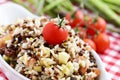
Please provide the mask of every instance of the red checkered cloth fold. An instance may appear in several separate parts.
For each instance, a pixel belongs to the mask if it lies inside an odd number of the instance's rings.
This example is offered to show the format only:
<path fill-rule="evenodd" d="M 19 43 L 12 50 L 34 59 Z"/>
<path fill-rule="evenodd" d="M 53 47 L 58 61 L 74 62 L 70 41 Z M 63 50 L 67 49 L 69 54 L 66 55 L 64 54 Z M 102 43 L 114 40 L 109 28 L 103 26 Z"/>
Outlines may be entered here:
<path fill-rule="evenodd" d="M 8 80 L 8 79 L 1 69 L 0 70 L 0 80 Z"/>

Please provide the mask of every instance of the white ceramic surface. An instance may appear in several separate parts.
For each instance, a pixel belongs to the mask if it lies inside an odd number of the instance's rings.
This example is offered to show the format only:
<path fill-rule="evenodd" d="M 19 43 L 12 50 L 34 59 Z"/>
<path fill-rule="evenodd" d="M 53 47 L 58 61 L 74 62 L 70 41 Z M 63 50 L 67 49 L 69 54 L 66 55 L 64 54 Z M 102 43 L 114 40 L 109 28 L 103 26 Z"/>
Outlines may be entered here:
<path fill-rule="evenodd" d="M 6 25 L 9 24 L 14 23 L 16 19 L 20 18 L 29 17 L 38 17 L 34 15 L 27 10 L 21 6 L 17 4 L 11 2 L 7 2 L 7 3 L 0 5 L 0 26 L 2 24 Z"/>
<path fill-rule="evenodd" d="M 8 2 L 8 3 L 1 5 L 0 6 L 0 25 L 3 24 L 5 25 L 8 24 L 14 23 L 17 18 L 32 17 L 38 17 L 34 15 L 28 11 L 24 8 L 19 5 L 18 5 L 14 3 Z M 0 57 L 0 67 L 5 73 L 9 80 L 30 80 L 28 79 L 17 72 L 12 68 L 3 60 L 1 56 Z M 100 74 L 99 80 L 111 80 L 110 77 L 106 71 L 103 63 L 97 53 L 93 50 L 93 56 L 95 57 L 96 61 L 97 64 L 101 71 L 101 76 Z"/>

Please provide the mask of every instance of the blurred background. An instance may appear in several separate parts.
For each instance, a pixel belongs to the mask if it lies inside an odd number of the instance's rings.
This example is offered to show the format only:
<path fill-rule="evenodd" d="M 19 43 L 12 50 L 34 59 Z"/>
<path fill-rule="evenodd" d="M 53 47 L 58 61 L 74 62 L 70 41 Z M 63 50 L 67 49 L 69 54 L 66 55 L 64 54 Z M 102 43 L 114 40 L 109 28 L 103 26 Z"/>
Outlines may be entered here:
<path fill-rule="evenodd" d="M 68 13 L 73 16 L 76 10 L 81 9 L 84 15 L 86 15 L 86 8 L 87 10 L 87 11 L 95 13 L 94 14 L 94 15 L 103 17 L 108 23 L 112 23 L 113 25 L 108 25 L 107 29 L 113 32 L 115 32 L 120 33 L 120 30 L 118 29 L 120 26 L 120 18 L 119 13 L 120 15 L 120 8 L 119 10 L 120 4 L 120 0 L 53 0 L 55 1 L 51 0 L 10 0 L 12 1 L 19 4 L 23 6 L 30 11 L 35 14 L 41 16 L 41 15 L 45 15 L 51 17 L 57 17 L 59 13 L 60 17 L 66 16 L 65 15 Z M 117 27 L 115 28 L 113 27 L 114 24 Z"/>

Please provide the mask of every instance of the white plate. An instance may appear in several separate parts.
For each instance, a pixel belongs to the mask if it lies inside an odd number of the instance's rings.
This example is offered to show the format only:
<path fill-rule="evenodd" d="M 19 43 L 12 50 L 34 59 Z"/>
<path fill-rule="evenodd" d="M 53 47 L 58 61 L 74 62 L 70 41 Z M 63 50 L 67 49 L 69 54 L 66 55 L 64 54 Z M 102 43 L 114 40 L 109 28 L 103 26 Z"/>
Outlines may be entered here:
<path fill-rule="evenodd" d="M 34 15 L 28 11 L 24 8 L 19 5 L 16 4 L 11 2 L 9 2 L 0 6 L 0 24 L 5 24 L 3 25 L 14 23 L 17 18 L 32 17 L 38 17 Z M 0 57 L 0 67 L 5 73 L 9 80 L 30 80 L 28 79 L 17 72 L 12 68 L 2 59 L 1 54 Z M 99 80 L 111 80 L 109 75 L 106 71 L 103 63 L 97 53 L 93 50 L 92 49 L 93 54 L 94 58 L 95 56 L 96 62 L 98 66 L 101 71 L 101 76 L 100 74 Z"/>

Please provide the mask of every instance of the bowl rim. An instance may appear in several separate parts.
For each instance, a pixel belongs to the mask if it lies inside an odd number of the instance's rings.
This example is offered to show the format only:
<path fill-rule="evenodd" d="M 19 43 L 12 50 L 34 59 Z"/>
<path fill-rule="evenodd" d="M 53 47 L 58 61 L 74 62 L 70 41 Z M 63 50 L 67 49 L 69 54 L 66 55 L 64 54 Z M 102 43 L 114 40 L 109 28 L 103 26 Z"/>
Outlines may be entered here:
<path fill-rule="evenodd" d="M 4 60 L 3 57 L 0 55 L 0 68 L 2 68 L 3 71 L 5 75 L 7 76 L 8 79 L 11 79 L 9 78 L 11 76 L 12 73 L 13 75 L 16 75 L 23 79 L 23 80 L 30 80 L 18 72 L 13 68 Z M 6 72 L 6 69 L 1 66 L 4 65 L 4 67 L 6 67 L 8 70 L 10 70 L 10 72 L 11 74 L 9 74 Z M 2 65 L 1 64 L 2 64 Z M 4 72 L 5 71 L 5 72 Z"/>

